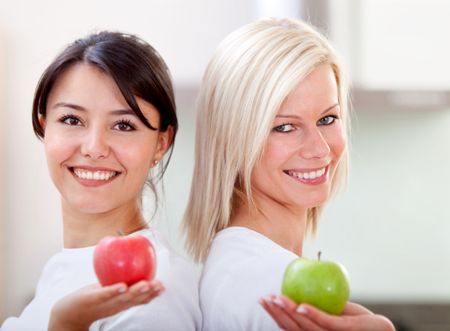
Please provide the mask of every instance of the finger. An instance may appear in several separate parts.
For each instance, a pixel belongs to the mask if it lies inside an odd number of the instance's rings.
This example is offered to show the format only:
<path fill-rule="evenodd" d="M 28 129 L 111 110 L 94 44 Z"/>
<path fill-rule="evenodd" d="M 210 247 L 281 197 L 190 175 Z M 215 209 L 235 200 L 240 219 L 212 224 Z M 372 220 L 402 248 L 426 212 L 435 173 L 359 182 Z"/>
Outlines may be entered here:
<path fill-rule="evenodd" d="M 140 281 L 135 284 L 132 285 L 129 289 L 130 293 L 134 295 L 138 295 L 142 293 L 151 292 L 158 292 L 163 290 L 164 288 L 163 284 L 159 281 L 157 280 L 154 280 L 150 281 Z"/>
<path fill-rule="evenodd" d="M 271 298 L 264 298 L 259 301 L 262 306 L 270 315 L 281 329 L 285 330 L 294 331 L 305 331 L 300 326 L 295 324 L 280 307 L 273 303 Z"/>
<path fill-rule="evenodd" d="M 342 315 L 356 315 L 369 314 L 373 314 L 373 312 L 366 308 L 361 305 L 355 303 L 349 302 L 348 302 L 344 308 Z"/>
<path fill-rule="evenodd" d="M 95 288 L 86 288 L 86 291 L 91 291 L 93 298 L 95 297 L 96 300 L 101 301 L 106 301 L 117 296 L 121 295 L 126 292 L 128 288 L 126 284 L 124 283 L 119 283 L 111 285 Z"/>
<path fill-rule="evenodd" d="M 285 296 L 281 295 L 276 297 L 275 303 L 282 304 L 282 307 L 290 317 L 294 321 L 299 325 L 306 331 L 326 331 L 318 325 L 301 314 L 297 312 L 298 305 L 294 302 Z"/>
<path fill-rule="evenodd" d="M 135 289 L 136 293 L 130 294 L 133 296 L 129 299 L 133 305 L 143 304 L 149 302 L 164 292 L 165 288 L 164 287 L 161 283 L 157 284 L 152 285 L 154 286 L 149 286 L 144 284 L 140 286 Z"/>
<path fill-rule="evenodd" d="M 137 296 L 133 296 L 128 292 L 127 292 L 102 303 L 97 307 L 100 314 L 104 317 L 110 316 L 135 306 L 149 302 L 151 300 L 146 297 L 149 294 L 145 293 Z"/>
<path fill-rule="evenodd" d="M 159 296 L 161 292 L 149 291 L 148 292 L 142 293 L 127 300 L 127 306 L 130 307 L 149 303 L 150 302 L 154 299 Z"/>
<path fill-rule="evenodd" d="M 323 328 L 327 330 L 350 330 L 349 320 L 345 318 L 328 314 L 310 305 L 306 304 L 302 304 L 298 306 L 297 312 L 307 318 L 314 323 Z"/>
<path fill-rule="evenodd" d="M 157 281 L 141 281 L 129 287 L 128 291 L 110 300 L 109 305 L 112 307 L 117 307 L 122 310 L 134 306 L 150 302 L 152 300 L 159 295 L 164 291 L 164 287 L 161 282 Z"/>
<path fill-rule="evenodd" d="M 60 300 L 61 304 L 66 301 L 75 303 L 80 301 L 83 302 L 83 305 L 95 305 L 100 304 L 113 298 L 121 295 L 126 292 L 127 288 L 126 284 L 122 283 L 119 283 L 108 286 L 102 287 L 98 284 L 89 285 L 73 292 Z"/>
<path fill-rule="evenodd" d="M 300 314 L 296 311 L 297 305 L 292 301 L 286 297 L 282 298 L 281 296 L 272 296 L 271 299 L 273 304 L 283 310 L 287 319 L 293 322 L 296 326 L 293 330 L 316 331 L 327 331 L 318 325 L 312 321 Z"/>
<path fill-rule="evenodd" d="M 131 296 L 134 297 L 138 297 L 143 295 L 155 297 L 164 291 L 165 288 L 161 282 L 156 280 L 151 280 L 153 281 L 141 281 L 135 284 L 131 287 L 129 291 Z"/>
<path fill-rule="evenodd" d="M 289 298 L 283 295 L 279 295 L 277 296 L 276 296 L 284 305 L 286 309 L 293 311 L 297 311 L 296 310 L 298 306 L 296 303 Z"/>
<path fill-rule="evenodd" d="M 97 302 L 101 307 L 103 317 L 104 316 L 110 316 L 126 309 L 139 305 L 148 303 L 164 291 L 164 287 L 160 281 L 154 280 L 150 281 L 140 281 L 127 288 L 127 290 L 116 295 L 112 295 L 108 297 L 105 295 L 105 299 Z M 114 292 L 114 285 L 112 285 L 109 291 Z M 120 288 L 118 284 L 116 288 Z M 108 292 L 104 290 L 106 294 Z"/>

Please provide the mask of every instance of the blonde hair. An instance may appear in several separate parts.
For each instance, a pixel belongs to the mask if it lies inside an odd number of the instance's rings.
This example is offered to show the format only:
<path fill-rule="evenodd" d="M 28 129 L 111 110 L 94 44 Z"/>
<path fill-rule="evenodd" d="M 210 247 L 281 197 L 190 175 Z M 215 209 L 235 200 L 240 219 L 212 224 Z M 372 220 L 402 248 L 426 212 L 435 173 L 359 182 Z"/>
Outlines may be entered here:
<path fill-rule="evenodd" d="M 183 222 L 183 228 L 186 234 L 186 243 L 187 249 L 197 263 L 205 260 L 215 234 L 229 225 L 233 204 L 238 196 L 246 198 L 249 203 L 253 204 L 250 178 L 255 164 L 261 155 L 275 117 L 283 101 L 293 88 L 318 66 L 325 63 L 330 64 L 336 77 L 341 115 L 345 128 L 347 119 L 347 88 L 336 53 L 326 39 L 309 25 L 299 20 L 283 19 L 264 19 L 244 26 L 230 34 L 218 47 L 208 65 L 204 75 L 197 101 L 197 120 L 195 164 L 190 195 Z M 332 181 L 333 192 L 346 177 L 347 167 L 347 156 L 345 152 Z M 308 209 L 307 221 L 310 232 L 315 233 L 321 206 Z"/>

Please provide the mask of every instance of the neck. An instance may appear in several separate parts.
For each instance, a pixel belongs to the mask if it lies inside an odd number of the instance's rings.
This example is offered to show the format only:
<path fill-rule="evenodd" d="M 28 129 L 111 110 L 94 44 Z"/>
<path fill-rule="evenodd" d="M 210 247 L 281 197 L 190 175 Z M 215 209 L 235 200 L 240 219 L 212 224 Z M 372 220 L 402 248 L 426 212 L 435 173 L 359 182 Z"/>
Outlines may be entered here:
<path fill-rule="evenodd" d="M 235 208 L 230 223 L 231 226 L 241 226 L 246 227 L 260 233 L 286 249 L 300 256 L 302 255 L 302 249 L 306 231 L 307 209 L 291 209 L 278 202 L 263 196 L 258 196 L 258 194 L 254 194 L 254 199 L 256 208 L 248 205 L 247 201 L 241 201 Z"/>
<path fill-rule="evenodd" d="M 138 203 L 131 206 L 126 206 L 103 213 L 84 213 L 73 209 L 62 201 L 64 244 L 64 248 L 78 248 L 96 245 L 100 239 L 106 236 L 116 236 L 120 234 L 128 234 L 142 229 L 147 227 L 139 207 Z"/>

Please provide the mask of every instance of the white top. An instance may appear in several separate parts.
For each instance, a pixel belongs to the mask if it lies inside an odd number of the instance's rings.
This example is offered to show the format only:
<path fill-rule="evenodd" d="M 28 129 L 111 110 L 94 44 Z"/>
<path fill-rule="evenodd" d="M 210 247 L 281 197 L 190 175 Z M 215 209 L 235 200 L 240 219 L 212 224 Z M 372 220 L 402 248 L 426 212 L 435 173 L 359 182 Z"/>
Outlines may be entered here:
<path fill-rule="evenodd" d="M 174 253 L 155 230 L 146 229 L 132 234 L 133 235 L 142 235 L 148 238 L 155 248 L 157 263 L 156 279 L 161 280 L 166 290 L 157 298 L 147 304 L 134 307 L 110 317 L 94 322 L 90 327 L 89 331 L 102 330 L 165 330 L 199 330 L 201 325 L 201 314 L 198 297 L 198 273 L 193 265 Z M 64 296 L 84 286 L 98 282 L 93 266 L 93 254 L 95 246 L 75 249 L 64 249 L 52 257 L 45 266 L 37 286 L 35 297 L 18 318 L 14 317 L 7 319 L 1 327 L 1 331 L 47 330 L 51 308 L 55 302 Z"/>
<path fill-rule="evenodd" d="M 274 321 L 258 302 L 259 299 L 271 294 L 280 294 L 284 271 L 288 264 L 298 256 L 292 252 L 285 249 L 268 238 L 259 233 L 244 227 L 230 227 L 221 231 L 216 235 L 204 267 L 200 283 L 200 304 L 203 315 L 203 330 L 210 331 L 231 330 L 235 331 L 244 330 L 248 331 L 255 330 L 262 331 L 279 329 Z"/>

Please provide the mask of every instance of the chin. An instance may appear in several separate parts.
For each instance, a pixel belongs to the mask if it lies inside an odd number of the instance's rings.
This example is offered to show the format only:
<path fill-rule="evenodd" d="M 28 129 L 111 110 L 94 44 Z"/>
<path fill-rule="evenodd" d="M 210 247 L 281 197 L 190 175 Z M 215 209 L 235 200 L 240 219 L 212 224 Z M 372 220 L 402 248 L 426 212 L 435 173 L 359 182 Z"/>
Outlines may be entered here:
<path fill-rule="evenodd" d="M 109 204 L 107 205 L 104 204 L 104 201 L 97 201 L 94 199 L 79 199 L 81 200 L 74 201 L 66 200 L 67 205 L 71 208 L 69 209 L 75 210 L 80 213 L 87 214 L 99 214 L 107 212 L 111 210 L 112 208 Z"/>
<path fill-rule="evenodd" d="M 329 194 L 309 194 L 307 198 L 303 197 L 303 198 L 296 201 L 300 202 L 298 204 L 305 208 L 310 208 L 319 207 L 323 205 L 329 200 L 330 196 Z"/>
<path fill-rule="evenodd" d="M 87 214 L 92 214 L 90 215 L 98 214 L 102 214 L 107 212 L 111 210 L 111 208 L 103 208 L 100 206 L 84 206 L 81 208 L 77 208 L 77 209 L 80 213 Z"/>

